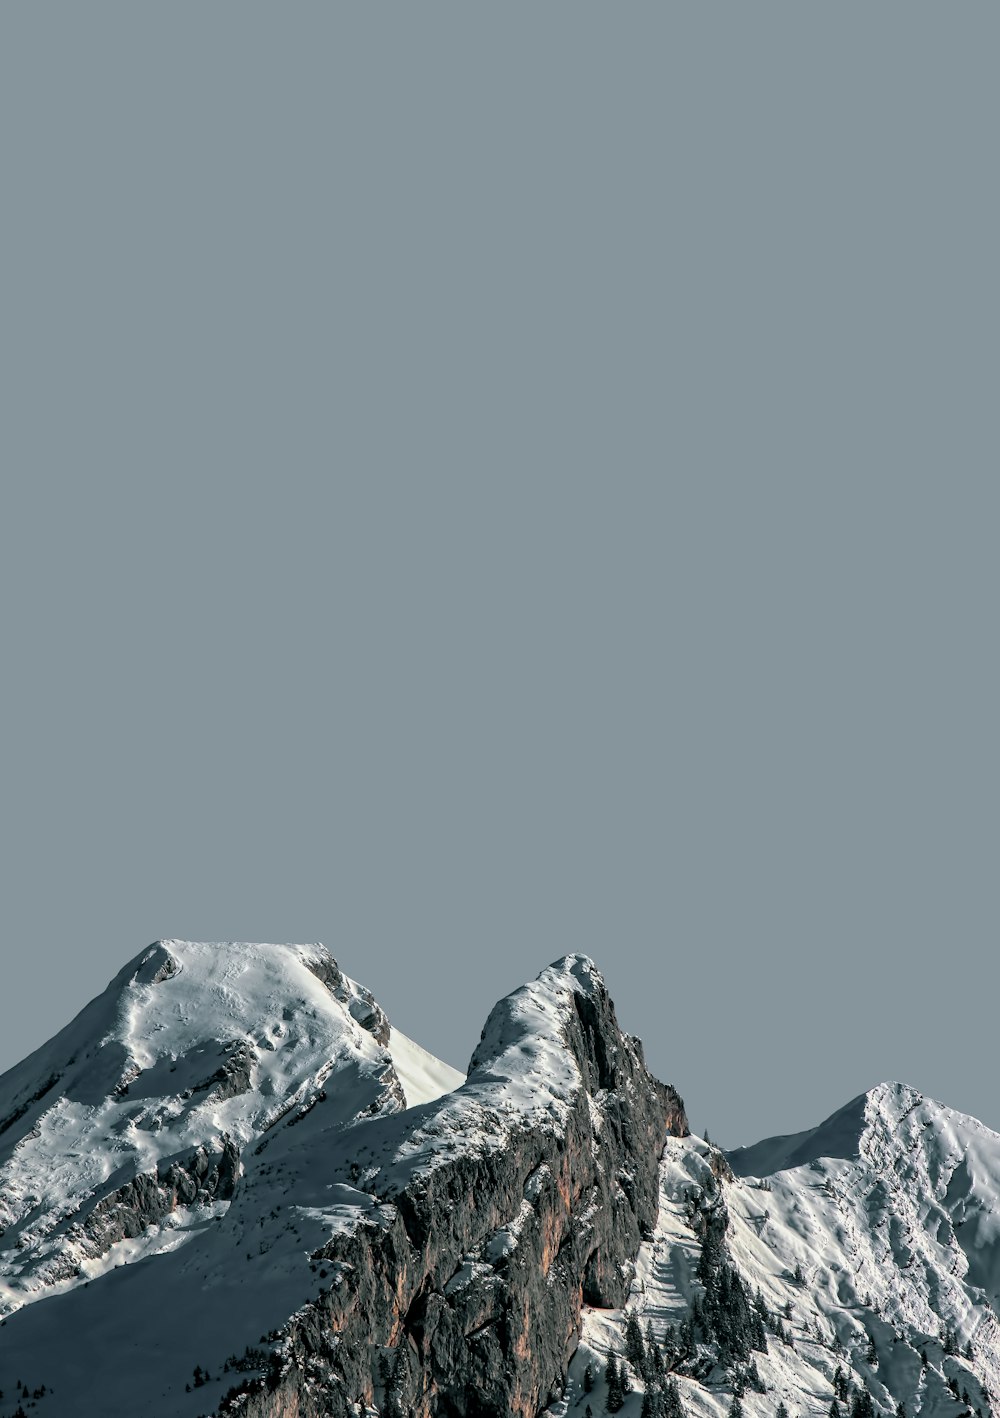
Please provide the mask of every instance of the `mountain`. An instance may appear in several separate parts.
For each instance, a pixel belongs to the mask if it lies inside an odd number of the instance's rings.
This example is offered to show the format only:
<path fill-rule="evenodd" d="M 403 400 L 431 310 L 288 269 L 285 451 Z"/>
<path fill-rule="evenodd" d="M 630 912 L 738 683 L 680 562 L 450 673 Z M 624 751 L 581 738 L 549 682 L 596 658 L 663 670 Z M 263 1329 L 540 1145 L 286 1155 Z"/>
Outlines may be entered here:
<path fill-rule="evenodd" d="M 1000 1412 L 1000 1135 L 898 1083 L 886 1082 L 855 1099 L 810 1132 L 767 1140 L 724 1156 L 699 1138 L 667 1139 L 661 1161 L 659 1214 L 653 1238 L 639 1249 L 635 1277 L 624 1313 L 584 1309 L 581 1346 L 571 1365 L 571 1395 L 579 1394 L 588 1363 L 596 1375 L 610 1348 L 624 1350 L 626 1314 L 634 1312 L 642 1330 L 650 1320 L 658 1340 L 673 1326 L 679 1396 L 686 1413 L 728 1414 L 737 1373 L 747 1385 L 741 1402 L 747 1415 L 772 1415 L 783 1402 L 789 1414 L 829 1415 L 834 1398 L 845 1418 L 870 1395 L 875 1412 L 936 1416 Z M 595 1413 L 602 1411 L 606 1389 L 598 1382 L 589 1400 Z M 579 1402 L 570 1402 L 551 1412 L 582 1412 Z"/>
<path fill-rule="evenodd" d="M 616 1405 L 633 1418 L 730 1415 L 735 1401 L 747 1418 L 805 1415 L 871 1418 L 873 1414 L 1000 1414 L 1000 1136 L 897 1083 L 879 1085 L 812 1130 L 727 1154 L 689 1133 L 680 1095 L 648 1074 L 639 1042 L 621 1032 L 602 976 L 586 956 L 564 956 L 494 1007 L 464 1076 L 397 1032 L 369 991 L 346 976 L 323 946 L 160 942 L 141 953 L 55 1038 L 0 1080 L 0 1415 L 303 1418 L 322 1414 L 582 1418 Z M 614 1371 L 620 1358 L 632 1390 L 622 1395 Z"/>
<path fill-rule="evenodd" d="M 0 1384 L 11 1412 L 25 1384 L 44 1414 L 147 1414 L 356 1412 L 381 1386 L 380 1356 L 396 1363 L 395 1384 L 419 1410 L 536 1413 L 566 1371 L 583 1303 L 621 1305 L 627 1292 L 628 1263 L 656 1220 L 659 1153 L 668 1130 L 687 1130 L 679 1096 L 649 1076 L 637 1043 L 620 1033 L 603 980 L 585 957 L 567 956 L 495 1006 L 464 1079 L 395 1032 L 370 994 L 343 974 L 323 947 L 161 942 L 135 959 L 68 1028 L 0 1081 Z"/>

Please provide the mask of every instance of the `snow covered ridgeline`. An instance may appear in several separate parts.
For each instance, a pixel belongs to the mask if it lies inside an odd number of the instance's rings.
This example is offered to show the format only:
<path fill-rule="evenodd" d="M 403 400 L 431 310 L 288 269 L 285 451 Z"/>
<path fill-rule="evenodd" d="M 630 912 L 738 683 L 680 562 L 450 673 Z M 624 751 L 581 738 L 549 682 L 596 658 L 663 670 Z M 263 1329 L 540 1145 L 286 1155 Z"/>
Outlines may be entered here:
<path fill-rule="evenodd" d="M 870 1418 L 869 1412 L 944 1415 L 1000 1413 L 1000 1348 L 997 1323 L 1000 1202 L 1000 1137 L 978 1123 L 897 1084 L 883 1084 L 845 1107 L 815 1130 L 732 1153 L 733 1176 L 719 1153 L 697 1138 L 668 1140 L 661 1165 L 660 1211 L 654 1238 L 639 1249 L 636 1279 L 627 1308 L 617 1311 L 586 1310 L 568 1392 L 553 1414 L 600 1414 L 607 1404 L 606 1357 L 627 1355 L 626 1326 L 629 1316 L 643 1338 L 648 1357 L 630 1366 L 635 1381 L 620 1410 L 629 1415 L 671 1413 L 679 1400 L 685 1413 L 723 1418 L 736 1406 L 751 1418 L 771 1418 L 782 1404 L 790 1416 Z"/>
<path fill-rule="evenodd" d="M 347 979 L 322 947 L 163 942 L 135 959 L 73 1024 L 0 1082 L 1 1164 L 7 1229 L 0 1242 L 6 1322 L 0 1331 L 0 1386 L 9 1394 L 16 1377 L 45 1390 L 46 1414 L 134 1415 L 137 1392 L 151 1415 L 357 1413 L 357 1404 L 391 1403 L 380 1374 L 387 1358 L 412 1412 L 450 1411 L 532 1415 L 565 1377 L 583 1294 L 606 1306 L 625 1299 L 628 1261 L 655 1221 L 658 1152 L 666 1129 L 685 1127 L 680 1099 L 646 1073 L 638 1043 L 620 1034 L 602 978 L 585 957 L 566 957 L 495 1007 L 466 1079 L 393 1031 L 370 994 Z"/>

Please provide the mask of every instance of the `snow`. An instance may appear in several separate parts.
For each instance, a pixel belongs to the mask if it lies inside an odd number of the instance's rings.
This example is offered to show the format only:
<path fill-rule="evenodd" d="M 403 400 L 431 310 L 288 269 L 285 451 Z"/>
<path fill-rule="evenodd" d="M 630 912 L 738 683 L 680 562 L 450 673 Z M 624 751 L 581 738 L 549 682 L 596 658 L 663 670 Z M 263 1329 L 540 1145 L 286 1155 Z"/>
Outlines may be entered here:
<path fill-rule="evenodd" d="M 388 1048 L 405 1096 L 407 1108 L 432 1102 L 459 1087 L 465 1082 L 465 1075 L 435 1057 L 395 1028 L 391 1028 Z"/>

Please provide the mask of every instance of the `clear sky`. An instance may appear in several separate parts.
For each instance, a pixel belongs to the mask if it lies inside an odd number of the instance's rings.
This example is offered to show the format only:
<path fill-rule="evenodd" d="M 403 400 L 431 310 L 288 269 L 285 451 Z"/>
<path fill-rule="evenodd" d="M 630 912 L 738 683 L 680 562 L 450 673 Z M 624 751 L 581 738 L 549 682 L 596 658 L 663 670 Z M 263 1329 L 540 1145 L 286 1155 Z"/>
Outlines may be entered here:
<path fill-rule="evenodd" d="M 567 950 L 593 954 L 654 1069 L 687 1097 L 693 1127 L 730 1146 L 810 1125 L 880 1078 L 897 1077 L 1000 1128 L 995 1069 L 998 918 L 998 180 L 1000 10 L 989 5 L 543 5 L 96 4 L 6 5 L 0 18 L 0 374 L 2 670 L 0 1069 L 43 1042 L 154 937 L 323 940 L 409 1034 L 463 1066 L 494 1000 Z"/>

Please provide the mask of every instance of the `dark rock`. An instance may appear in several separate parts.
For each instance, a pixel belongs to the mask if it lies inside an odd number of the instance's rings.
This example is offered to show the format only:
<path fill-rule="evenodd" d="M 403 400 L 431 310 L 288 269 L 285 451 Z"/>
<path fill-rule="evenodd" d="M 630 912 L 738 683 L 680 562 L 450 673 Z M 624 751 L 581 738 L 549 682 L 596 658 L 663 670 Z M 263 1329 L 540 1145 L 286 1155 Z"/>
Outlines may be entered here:
<path fill-rule="evenodd" d="M 621 1306 L 628 1292 L 634 1256 L 656 1221 L 659 1161 L 665 1136 L 688 1134 L 681 1098 L 647 1072 L 638 1043 L 621 1033 L 604 983 L 589 962 L 575 956 L 544 973 L 544 992 L 531 985 L 500 1002 L 489 1019 L 464 1086 L 436 1103 L 414 1111 L 407 1148 L 352 1196 L 359 1209 L 358 1225 L 333 1237 L 315 1256 L 329 1271 L 333 1282 L 287 1324 L 281 1338 L 288 1363 L 274 1388 L 234 1396 L 218 1410 L 263 1418 L 354 1413 L 377 1398 L 379 1357 L 399 1353 L 402 1409 L 419 1417 L 532 1418 L 566 1382 L 568 1363 L 576 1347 L 581 1305 Z M 421 1145 L 428 1139 L 446 1139 L 454 1131 L 461 1146 Z M 552 1068 L 565 1066 L 566 1082 L 551 1083 Z M 546 1021 L 560 1032 L 559 1040 L 545 1034 Z M 538 1077 L 537 1099 L 529 1081 Z M 392 1126 L 379 1118 L 371 1128 Z"/>
<path fill-rule="evenodd" d="M 191 1089 L 192 1094 L 208 1092 L 208 1101 L 221 1101 L 246 1092 L 250 1089 L 253 1077 L 253 1067 L 257 1060 L 257 1052 L 248 1040 L 235 1040 L 226 1048 L 224 1060 L 209 1078 Z"/>
<path fill-rule="evenodd" d="M 68 1233 L 81 1243 L 85 1254 L 94 1258 L 103 1255 L 116 1241 L 141 1235 L 149 1226 L 157 1224 L 177 1207 L 232 1199 L 239 1173 L 239 1153 L 230 1139 L 224 1138 L 221 1154 L 215 1155 L 201 1147 L 186 1158 L 161 1163 L 156 1172 L 140 1174 L 89 1204 L 85 1213 L 78 1213 Z"/>
<path fill-rule="evenodd" d="M 387 1045 L 390 1037 L 390 1026 L 388 1018 L 369 990 L 348 980 L 331 956 L 325 951 L 305 963 L 307 967 L 348 1010 L 357 1023 L 383 1045 Z"/>
<path fill-rule="evenodd" d="M 179 963 L 162 940 L 150 946 L 140 962 L 138 968 L 132 977 L 133 983 L 148 984 L 159 984 L 175 976 L 180 970 Z"/>

